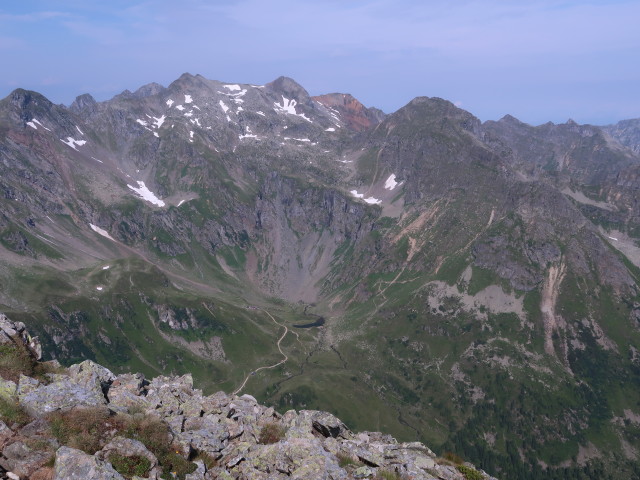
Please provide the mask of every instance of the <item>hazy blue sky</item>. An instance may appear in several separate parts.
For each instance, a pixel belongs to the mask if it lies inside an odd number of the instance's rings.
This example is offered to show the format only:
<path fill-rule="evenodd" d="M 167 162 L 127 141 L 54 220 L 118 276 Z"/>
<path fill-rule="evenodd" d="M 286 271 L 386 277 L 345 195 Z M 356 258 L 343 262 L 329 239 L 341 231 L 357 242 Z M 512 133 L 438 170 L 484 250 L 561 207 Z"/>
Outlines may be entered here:
<path fill-rule="evenodd" d="M 315 0 L 224 0 L 220 1 L 25 0 L 0 2 L 0 98 L 18 86 L 39 91 L 55 102 L 68 104 L 78 95 L 86 92 L 103 101 L 126 89 L 134 90 L 152 80 L 166 86 L 185 72 L 237 83 L 265 83 L 283 74 L 292 77 L 312 93 L 350 92 L 364 103 L 391 113 L 416 96 L 439 96 L 455 102 L 483 120 L 499 118 L 509 113 L 529 123 L 564 122 L 570 117 L 581 123 L 603 124 L 640 115 L 640 1 L 510 0 Z"/>

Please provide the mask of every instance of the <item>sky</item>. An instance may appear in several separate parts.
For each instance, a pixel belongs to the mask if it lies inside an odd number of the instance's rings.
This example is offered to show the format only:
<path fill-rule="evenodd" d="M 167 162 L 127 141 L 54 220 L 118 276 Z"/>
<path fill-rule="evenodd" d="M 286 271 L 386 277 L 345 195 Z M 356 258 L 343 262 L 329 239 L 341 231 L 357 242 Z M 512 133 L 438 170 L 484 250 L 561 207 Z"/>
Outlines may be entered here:
<path fill-rule="evenodd" d="M 290 76 L 313 95 L 335 92 L 350 93 L 366 105 L 391 113 L 418 96 L 443 97 L 486 121 L 510 114 L 530 124 L 573 121 L 602 125 L 640 116 L 640 0 L 482 0 L 215 0 L 147 1 L 99 0 L 8 0 L 0 1 L 0 99 L 18 87 L 38 91 L 55 103 L 70 104 L 77 95 L 88 92 L 101 102 L 127 89 L 132 91 L 152 81 L 166 86 L 186 72 L 228 82 L 264 84 L 282 75 Z"/>

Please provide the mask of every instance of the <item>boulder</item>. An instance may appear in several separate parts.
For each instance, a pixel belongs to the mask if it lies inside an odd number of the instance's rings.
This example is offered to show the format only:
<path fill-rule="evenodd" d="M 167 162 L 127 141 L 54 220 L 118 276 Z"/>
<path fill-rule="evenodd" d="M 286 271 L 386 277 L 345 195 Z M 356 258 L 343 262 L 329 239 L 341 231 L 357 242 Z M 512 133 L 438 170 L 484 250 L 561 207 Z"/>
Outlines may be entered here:
<path fill-rule="evenodd" d="M 0 458 L 0 466 L 6 470 L 12 472 L 22 478 L 26 478 L 45 464 L 49 460 L 51 456 L 50 452 L 32 449 L 25 443 L 21 441 L 15 441 L 2 449 L 2 455 Z"/>
<path fill-rule="evenodd" d="M 57 410 L 64 410 L 79 406 L 90 407 L 94 407 L 101 406 L 106 404 L 106 399 L 100 387 L 97 383 L 93 383 L 89 382 L 85 385 L 76 383 L 69 378 L 65 379 L 60 379 L 48 385 L 40 385 L 33 389 L 29 388 L 26 394 L 21 391 L 22 383 L 22 378 L 20 382 L 18 399 L 21 405 L 33 416 L 39 416 Z"/>
<path fill-rule="evenodd" d="M 338 438 L 336 437 L 348 438 L 350 433 L 346 425 L 333 415 L 327 412 L 316 411 L 311 416 L 313 428 L 325 437 L 329 437 Z"/>
<path fill-rule="evenodd" d="M 92 388 L 95 384 L 99 385 L 102 389 L 106 389 L 116 378 L 114 374 L 108 369 L 90 360 L 86 360 L 79 364 L 75 364 L 68 368 L 68 375 L 75 383 Z"/>
<path fill-rule="evenodd" d="M 67 447 L 60 447 L 56 453 L 54 469 L 54 476 L 53 480 L 125 480 L 123 476 L 114 469 L 111 464 L 79 450 Z"/>

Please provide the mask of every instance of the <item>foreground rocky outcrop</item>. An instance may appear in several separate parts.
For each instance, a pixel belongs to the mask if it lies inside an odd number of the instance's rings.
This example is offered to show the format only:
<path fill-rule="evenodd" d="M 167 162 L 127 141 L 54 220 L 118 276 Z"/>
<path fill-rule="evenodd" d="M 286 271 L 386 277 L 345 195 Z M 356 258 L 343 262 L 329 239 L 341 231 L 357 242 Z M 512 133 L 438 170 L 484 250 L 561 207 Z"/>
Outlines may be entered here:
<path fill-rule="evenodd" d="M 146 379 L 140 374 L 115 375 L 107 369 L 89 360 L 65 369 L 55 362 L 40 363 L 38 341 L 29 335 L 24 325 L 0 314 L 0 470 L 0 479 L 69 479 L 180 478 L 185 480 L 232 479 L 347 479 L 366 478 L 389 479 L 478 479 L 491 477 L 469 465 L 438 458 L 430 449 L 418 442 L 400 443 L 388 435 L 376 432 L 353 433 L 333 414 L 319 411 L 289 411 L 283 414 L 260 404 L 250 395 L 235 396 L 220 392 L 207 396 L 194 387 L 191 375 Z"/>

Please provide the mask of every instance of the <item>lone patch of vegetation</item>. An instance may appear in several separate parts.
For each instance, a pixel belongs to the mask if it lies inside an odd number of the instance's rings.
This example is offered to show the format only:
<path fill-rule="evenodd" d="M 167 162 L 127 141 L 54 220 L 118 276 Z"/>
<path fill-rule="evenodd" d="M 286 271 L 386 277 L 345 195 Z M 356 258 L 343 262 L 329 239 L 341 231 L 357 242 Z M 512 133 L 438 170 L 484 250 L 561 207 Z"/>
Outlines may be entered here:
<path fill-rule="evenodd" d="M 261 430 L 259 436 L 258 443 L 263 444 L 271 444 L 276 443 L 283 439 L 286 433 L 286 429 L 281 425 L 275 422 L 269 422 L 264 425 Z"/>
<path fill-rule="evenodd" d="M 126 478 L 130 480 L 133 476 L 146 477 L 151 467 L 151 462 L 147 458 L 135 455 L 133 456 L 124 456 L 115 453 L 109 456 L 109 460 L 115 470 Z"/>
<path fill-rule="evenodd" d="M 466 480 L 482 480 L 483 478 L 482 474 L 480 472 L 473 468 L 465 465 L 458 465 L 457 468 L 459 472 L 463 474 Z"/>
<path fill-rule="evenodd" d="M 0 420 L 10 426 L 13 424 L 24 425 L 30 421 L 30 417 L 14 398 L 10 398 L 0 397 Z"/>

